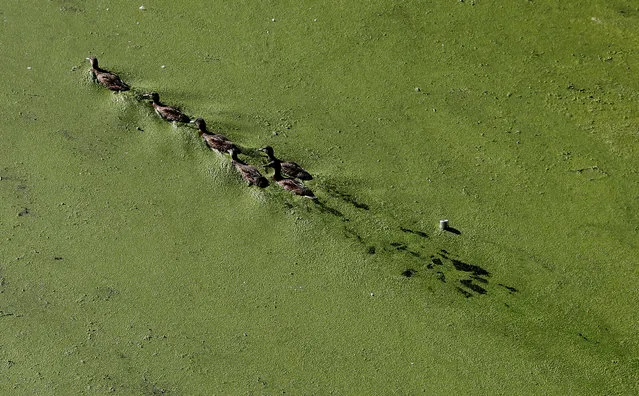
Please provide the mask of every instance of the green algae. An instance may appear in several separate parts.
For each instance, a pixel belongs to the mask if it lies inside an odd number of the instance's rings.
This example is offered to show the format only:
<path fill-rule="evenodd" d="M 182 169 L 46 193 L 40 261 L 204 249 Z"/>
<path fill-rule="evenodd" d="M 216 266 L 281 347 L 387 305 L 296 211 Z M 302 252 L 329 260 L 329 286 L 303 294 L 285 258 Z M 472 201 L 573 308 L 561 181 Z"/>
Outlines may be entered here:
<path fill-rule="evenodd" d="M 119 393 L 123 394 L 332 393 L 628 394 L 637 392 L 637 245 L 638 220 L 636 83 L 638 10 L 631 2 L 592 1 L 569 4 L 522 1 L 507 5 L 478 1 L 440 3 L 374 1 L 358 6 L 335 2 L 235 2 L 229 5 L 153 3 L 141 10 L 131 2 L 9 1 L 0 6 L 0 41 L 6 53 L 0 62 L 7 86 L 1 95 L 3 125 L 0 158 L 1 229 L 0 300 L 2 393 Z M 248 152 L 269 143 L 281 157 L 298 161 L 317 176 L 310 184 L 323 203 L 321 207 L 271 187 L 263 191 L 245 187 L 225 156 L 207 150 L 192 128 L 164 123 L 133 93 L 112 94 L 91 82 L 85 58 L 93 54 L 139 92 L 157 90 L 166 103 L 177 104 L 243 146 Z M 441 218 L 448 218 L 458 234 L 436 230 Z"/>

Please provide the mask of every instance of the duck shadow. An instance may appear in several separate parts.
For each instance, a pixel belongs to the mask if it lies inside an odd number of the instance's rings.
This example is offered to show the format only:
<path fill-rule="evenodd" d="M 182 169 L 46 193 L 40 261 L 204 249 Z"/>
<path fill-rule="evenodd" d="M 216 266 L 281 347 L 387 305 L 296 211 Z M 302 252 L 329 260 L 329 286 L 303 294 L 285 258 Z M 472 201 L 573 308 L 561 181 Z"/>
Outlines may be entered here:
<path fill-rule="evenodd" d="M 319 199 L 314 201 L 315 204 L 318 210 L 322 213 L 324 213 L 332 215 L 339 218 L 343 221 L 349 221 L 348 219 L 343 213 L 336 209 L 327 205 L 327 204 L 322 201 L 321 202 Z"/>
<path fill-rule="evenodd" d="M 329 183 L 324 183 L 323 188 L 331 197 L 335 198 L 340 199 L 358 209 L 361 209 L 366 211 L 370 211 L 370 206 L 360 200 L 355 196 L 351 194 L 345 192 L 339 188 L 335 184 Z"/>
<path fill-rule="evenodd" d="M 405 233 L 413 234 L 423 238 L 428 239 L 429 237 L 426 233 L 422 231 L 409 229 L 404 227 L 400 226 L 400 230 Z"/>

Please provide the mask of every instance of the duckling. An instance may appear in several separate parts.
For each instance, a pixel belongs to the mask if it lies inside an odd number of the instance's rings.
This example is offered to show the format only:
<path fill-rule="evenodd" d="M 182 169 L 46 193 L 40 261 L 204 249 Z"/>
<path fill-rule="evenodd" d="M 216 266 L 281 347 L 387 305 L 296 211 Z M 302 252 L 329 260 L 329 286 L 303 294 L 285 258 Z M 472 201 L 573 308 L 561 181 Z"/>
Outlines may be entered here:
<path fill-rule="evenodd" d="M 255 185 L 261 188 L 266 188 L 269 184 L 268 180 L 261 174 L 257 168 L 244 162 L 237 157 L 238 153 L 238 149 L 235 147 L 233 147 L 228 151 L 231 156 L 233 165 L 238 171 L 244 179 L 249 185 Z"/>
<path fill-rule="evenodd" d="M 117 74 L 116 74 L 100 68 L 98 65 L 98 59 L 93 56 L 85 58 L 91 62 L 92 70 L 92 76 L 94 80 L 110 90 L 119 92 L 122 91 L 128 91 L 130 88 L 130 86 L 123 82 Z"/>
<path fill-rule="evenodd" d="M 302 180 L 311 180 L 314 178 L 308 172 L 295 162 L 283 162 L 275 157 L 273 149 L 271 146 L 266 146 L 258 150 L 267 154 L 271 162 L 279 162 L 281 166 L 281 172 L 286 175 L 292 178 L 296 178 Z"/>
<path fill-rule="evenodd" d="M 200 118 L 195 120 L 195 124 L 198 128 L 199 134 L 204 140 L 210 149 L 220 152 L 228 152 L 233 148 L 239 151 L 238 147 L 225 136 L 220 134 L 213 134 L 208 131 L 204 119 Z"/>
<path fill-rule="evenodd" d="M 191 122 L 190 118 L 182 112 L 179 108 L 166 105 L 162 104 L 159 100 L 159 94 L 156 92 L 153 92 L 142 95 L 143 98 L 150 99 L 152 100 L 152 104 L 156 113 L 162 118 L 168 121 L 173 122 L 178 122 L 187 123 Z"/>
<path fill-rule="evenodd" d="M 317 201 L 318 199 L 310 189 L 302 184 L 303 183 L 299 181 L 291 178 L 286 178 L 282 177 L 281 170 L 281 164 L 277 161 L 273 161 L 266 165 L 268 167 L 272 167 L 274 170 L 274 174 L 273 178 L 280 186 L 286 190 L 290 191 L 295 194 Z"/>

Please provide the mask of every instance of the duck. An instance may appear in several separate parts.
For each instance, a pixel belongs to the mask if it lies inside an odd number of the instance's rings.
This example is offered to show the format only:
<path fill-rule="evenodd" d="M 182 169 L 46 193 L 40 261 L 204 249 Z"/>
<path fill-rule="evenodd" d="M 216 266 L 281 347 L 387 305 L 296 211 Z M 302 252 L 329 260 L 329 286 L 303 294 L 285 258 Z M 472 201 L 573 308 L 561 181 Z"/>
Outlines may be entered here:
<path fill-rule="evenodd" d="M 268 167 L 272 167 L 274 170 L 273 180 L 278 184 L 284 189 L 292 192 L 297 195 L 317 201 L 318 199 L 311 190 L 298 180 L 291 178 L 286 178 L 282 176 L 281 171 L 281 163 L 277 161 L 273 161 L 266 165 Z"/>
<path fill-rule="evenodd" d="M 284 174 L 292 178 L 303 180 L 312 180 L 313 176 L 298 164 L 294 162 L 284 162 L 278 159 L 274 156 L 274 152 L 272 146 L 266 146 L 259 149 L 261 151 L 267 154 L 271 162 L 280 162 L 281 172 Z"/>
<path fill-rule="evenodd" d="M 152 104 L 155 111 L 160 117 L 168 121 L 173 122 L 177 122 L 188 123 L 192 120 L 178 108 L 162 104 L 159 100 L 159 94 L 156 92 L 152 92 L 142 95 L 143 98 L 150 99 L 152 100 Z"/>
<path fill-rule="evenodd" d="M 237 156 L 239 151 L 235 146 L 228 150 L 228 151 L 231 156 L 233 165 L 238 171 L 249 186 L 254 185 L 261 188 L 265 188 L 269 185 L 269 181 L 262 175 L 256 167 L 248 164 L 241 160 Z"/>
<path fill-rule="evenodd" d="M 239 151 L 238 147 L 231 141 L 225 136 L 220 134 L 213 134 L 208 131 L 206 125 L 205 120 L 201 118 L 197 118 L 194 122 L 199 131 L 199 134 L 205 142 L 209 148 L 217 151 L 222 153 L 227 152 L 233 148 Z"/>
<path fill-rule="evenodd" d="M 122 81 L 118 75 L 116 74 L 100 68 L 98 65 L 98 60 L 94 55 L 85 59 L 90 60 L 92 68 L 91 70 L 93 79 L 105 87 L 113 91 L 121 92 L 130 90 L 130 86 Z"/>

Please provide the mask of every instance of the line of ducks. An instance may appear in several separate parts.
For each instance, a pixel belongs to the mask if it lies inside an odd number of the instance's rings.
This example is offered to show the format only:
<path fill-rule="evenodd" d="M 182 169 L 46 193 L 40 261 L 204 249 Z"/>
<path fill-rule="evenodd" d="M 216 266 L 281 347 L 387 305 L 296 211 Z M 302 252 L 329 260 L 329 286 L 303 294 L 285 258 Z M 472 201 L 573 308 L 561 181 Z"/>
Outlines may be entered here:
<path fill-rule="evenodd" d="M 141 94 L 141 98 L 150 100 L 155 112 L 163 119 L 170 122 L 189 123 L 194 123 L 198 130 L 200 136 L 211 150 L 230 154 L 233 165 L 247 183 L 262 188 L 268 187 L 269 182 L 256 167 L 245 162 L 238 158 L 242 150 L 224 135 L 208 132 L 205 119 L 199 118 L 192 120 L 178 108 L 161 103 L 157 92 Z M 300 196 L 317 200 L 317 196 L 299 180 L 309 180 L 313 178 L 308 172 L 295 162 L 283 161 L 275 157 L 273 148 L 269 145 L 258 150 L 265 152 L 270 162 L 264 166 L 274 168 L 273 180 L 284 189 Z M 86 59 L 91 62 L 91 70 L 94 81 L 113 91 L 119 92 L 128 91 L 132 88 L 120 79 L 118 75 L 107 70 L 100 68 L 96 57 L 92 56 Z"/>

